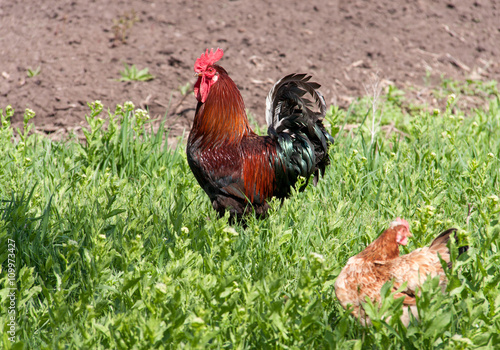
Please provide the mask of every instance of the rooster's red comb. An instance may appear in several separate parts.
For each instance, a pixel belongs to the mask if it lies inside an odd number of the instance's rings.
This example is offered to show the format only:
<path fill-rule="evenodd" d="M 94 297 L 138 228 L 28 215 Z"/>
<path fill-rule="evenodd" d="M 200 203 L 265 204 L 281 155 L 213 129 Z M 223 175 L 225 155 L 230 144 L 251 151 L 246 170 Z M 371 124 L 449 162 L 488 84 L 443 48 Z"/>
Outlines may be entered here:
<path fill-rule="evenodd" d="M 200 56 L 201 57 L 196 60 L 194 67 L 195 72 L 198 73 L 202 73 L 208 66 L 213 64 L 219 60 L 223 57 L 223 50 L 219 48 L 214 52 L 213 51 L 213 47 L 210 51 L 210 52 L 206 48 L 206 52 Z"/>

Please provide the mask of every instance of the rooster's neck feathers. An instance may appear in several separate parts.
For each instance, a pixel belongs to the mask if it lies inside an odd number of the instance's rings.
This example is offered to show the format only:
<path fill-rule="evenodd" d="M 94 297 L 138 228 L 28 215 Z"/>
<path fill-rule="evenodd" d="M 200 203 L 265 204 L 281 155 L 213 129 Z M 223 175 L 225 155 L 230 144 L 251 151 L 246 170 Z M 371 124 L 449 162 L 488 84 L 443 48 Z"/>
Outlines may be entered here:
<path fill-rule="evenodd" d="M 243 99 L 236 85 L 223 68 L 217 65 L 213 65 L 218 74 L 218 78 L 217 82 L 213 84 L 205 103 L 199 103 L 197 109 L 192 131 L 195 140 L 199 142 L 201 149 L 217 146 L 227 146 L 239 144 L 244 136 L 253 134 L 246 115 Z"/>

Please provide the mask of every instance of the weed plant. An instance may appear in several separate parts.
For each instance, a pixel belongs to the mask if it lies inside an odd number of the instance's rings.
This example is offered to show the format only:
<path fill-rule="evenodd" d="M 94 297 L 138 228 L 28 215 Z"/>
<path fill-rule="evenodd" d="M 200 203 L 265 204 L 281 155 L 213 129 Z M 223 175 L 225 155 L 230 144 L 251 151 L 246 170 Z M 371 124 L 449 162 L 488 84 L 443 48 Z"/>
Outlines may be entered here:
<path fill-rule="evenodd" d="M 31 78 L 37 76 L 41 73 L 41 66 L 36 67 L 38 68 L 33 69 L 29 67 L 28 66 L 27 73 L 28 78 Z"/>
<path fill-rule="evenodd" d="M 114 41 L 119 42 L 126 45 L 128 36 L 135 23 L 140 22 L 140 19 L 135 10 L 131 10 L 125 12 L 121 15 L 113 19 L 113 25 L 111 29 L 114 35 Z"/>
<path fill-rule="evenodd" d="M 59 143 L 29 132 L 33 112 L 27 110 L 24 129 L 15 136 L 9 121 L 14 112 L 10 106 L 1 112 L 0 147 L 0 264 L 2 349 L 353 349 L 370 348 L 447 349 L 492 348 L 500 343 L 500 251 L 500 198 L 500 98 L 494 95 L 488 107 L 464 113 L 455 107 L 460 94 L 449 96 L 446 111 L 427 112 L 424 107 L 409 115 L 398 103 L 405 97 L 393 92 L 379 100 L 380 128 L 390 120 L 397 130 L 389 133 L 363 125 L 372 110 L 355 102 L 348 111 L 330 108 L 327 118 L 336 140 L 331 150 L 331 163 L 317 187 L 310 186 L 303 192 L 295 192 L 282 205 L 273 199 L 267 220 L 248 219 L 246 227 L 229 225 L 227 216 L 219 219 L 189 169 L 183 147 L 168 150 L 163 126 L 156 132 L 149 131 L 147 113 L 126 102 L 104 117 L 100 102 L 91 103 L 84 143 L 72 139 Z M 332 285 L 348 258 L 365 249 L 397 215 L 409 220 L 413 236 L 403 253 L 429 244 L 440 231 L 453 226 L 458 228 L 460 244 L 469 244 L 471 250 L 457 258 L 457 249 L 452 245 L 453 270 L 447 272 L 449 283 L 446 295 L 440 292 L 436 280 L 428 280 L 417 299 L 420 319 L 405 328 L 398 320 L 399 304 L 392 299 L 389 288 L 384 288 L 381 307 L 366 306 L 374 326 L 364 328 L 338 303 Z M 15 284 L 16 318 L 15 341 L 9 341 L 9 289 L 7 240 L 15 240 Z M 343 125 L 354 120 L 361 126 L 346 132 Z"/>
<path fill-rule="evenodd" d="M 120 73 L 122 77 L 118 80 L 123 81 L 148 81 L 154 79 L 154 76 L 149 73 L 149 68 L 145 68 L 140 70 L 139 71 L 135 65 L 130 66 L 125 63 L 124 64 L 124 70 L 120 72 Z"/>

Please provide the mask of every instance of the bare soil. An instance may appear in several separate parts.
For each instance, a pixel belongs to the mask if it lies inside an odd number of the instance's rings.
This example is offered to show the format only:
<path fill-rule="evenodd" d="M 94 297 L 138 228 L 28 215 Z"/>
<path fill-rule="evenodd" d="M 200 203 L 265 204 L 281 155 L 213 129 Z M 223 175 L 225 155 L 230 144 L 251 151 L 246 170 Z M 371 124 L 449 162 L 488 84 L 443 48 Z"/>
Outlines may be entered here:
<path fill-rule="evenodd" d="M 88 109 L 87 102 L 101 100 L 106 107 L 114 110 L 115 105 L 130 100 L 137 106 L 148 108 L 152 117 L 168 116 L 167 124 L 173 137 L 189 130 L 194 116 L 195 99 L 192 93 L 183 99 L 179 88 L 189 83 L 194 84 L 193 63 L 206 48 L 223 47 L 226 56 L 219 62 L 227 70 L 240 89 L 247 107 L 259 123 L 264 123 L 265 96 L 274 82 L 290 72 L 309 73 L 320 83 L 327 102 L 345 107 L 354 99 L 365 94 L 365 88 L 375 73 L 384 84 L 394 84 L 401 89 L 414 91 L 421 99 L 431 98 L 429 91 L 445 77 L 458 80 L 471 79 L 500 80 L 500 0 L 461 1 L 457 0 L 429 0 L 335 1 L 331 0 L 235 1 L 130 0 L 114 1 L 63 0 L 27 1 L 1 0 L 0 8 L 0 109 L 10 104 L 17 110 L 12 124 L 20 125 L 25 107 L 36 111 L 35 125 L 37 131 L 57 137 L 81 130 Z M 134 64 L 140 69 L 147 67 L 155 77 L 152 81 L 118 82 L 124 63 Z M 29 78 L 26 70 L 40 68 L 40 74 Z"/>

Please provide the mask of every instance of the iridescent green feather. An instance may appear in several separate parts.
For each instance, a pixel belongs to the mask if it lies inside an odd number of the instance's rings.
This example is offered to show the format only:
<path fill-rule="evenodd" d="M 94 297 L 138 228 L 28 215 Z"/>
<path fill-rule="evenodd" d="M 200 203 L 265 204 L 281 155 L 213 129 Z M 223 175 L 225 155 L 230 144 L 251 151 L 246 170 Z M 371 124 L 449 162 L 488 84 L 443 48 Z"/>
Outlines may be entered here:
<path fill-rule="evenodd" d="M 292 74 L 285 77 L 276 83 L 268 94 L 266 102 L 267 107 L 266 114 L 266 120 L 268 124 L 268 135 L 277 141 L 277 158 L 275 162 L 275 171 L 279 187 L 277 197 L 287 196 L 292 185 L 293 187 L 300 176 L 308 180 L 311 175 L 315 174 L 314 183 L 316 183 L 319 172 L 324 173 L 325 168 L 329 163 L 328 148 L 334 141 L 331 135 L 327 132 L 322 123 L 326 108 L 323 96 L 317 90 L 321 85 L 309 81 L 311 77 L 304 74 Z M 313 102 L 308 98 L 312 97 Z"/>

